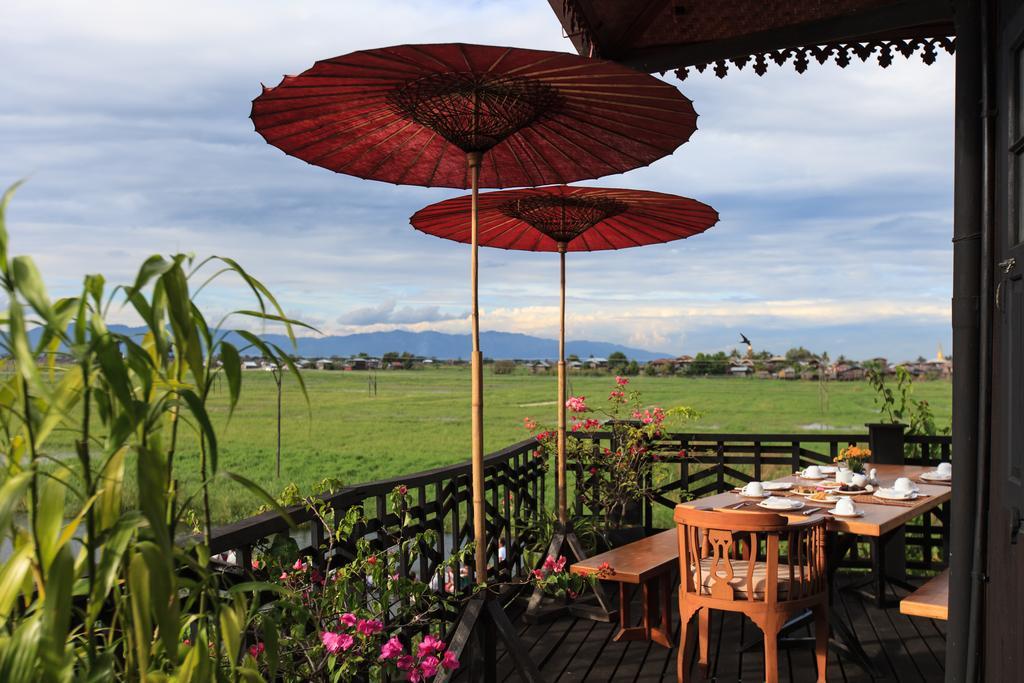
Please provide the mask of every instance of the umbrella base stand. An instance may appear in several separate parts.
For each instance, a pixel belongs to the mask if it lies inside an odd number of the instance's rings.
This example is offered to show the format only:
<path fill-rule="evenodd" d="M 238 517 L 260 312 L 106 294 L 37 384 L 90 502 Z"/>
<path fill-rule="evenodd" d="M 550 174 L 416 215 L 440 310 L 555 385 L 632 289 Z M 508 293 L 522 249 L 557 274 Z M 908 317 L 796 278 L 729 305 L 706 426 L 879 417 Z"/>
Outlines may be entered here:
<path fill-rule="evenodd" d="M 456 627 L 449 648 L 464 664 L 468 661 L 469 680 L 490 683 L 497 681 L 496 646 L 499 639 L 503 644 L 520 680 L 529 683 L 544 683 L 544 679 L 533 661 L 497 597 L 485 589 L 470 599 Z M 434 681 L 448 683 L 454 672 L 442 670 Z"/>
<path fill-rule="evenodd" d="M 600 582 L 593 583 L 593 592 L 597 604 L 586 604 L 580 601 L 569 604 L 545 602 L 545 593 L 538 586 L 533 590 L 523 619 L 529 623 L 540 623 L 569 613 L 578 618 L 585 618 L 597 621 L 610 622 L 615 620 L 617 613 L 613 608 Z M 555 531 L 545 556 L 557 558 L 561 555 L 570 555 L 573 561 L 585 560 L 587 556 L 571 525 L 556 524 Z"/>

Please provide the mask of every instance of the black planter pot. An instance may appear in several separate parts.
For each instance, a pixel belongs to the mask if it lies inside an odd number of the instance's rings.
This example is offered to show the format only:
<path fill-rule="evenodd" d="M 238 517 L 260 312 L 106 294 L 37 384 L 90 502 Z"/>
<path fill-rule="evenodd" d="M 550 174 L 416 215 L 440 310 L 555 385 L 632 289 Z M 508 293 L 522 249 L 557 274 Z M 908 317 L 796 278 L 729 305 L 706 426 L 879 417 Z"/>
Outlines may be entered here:
<path fill-rule="evenodd" d="M 620 547 L 641 539 L 645 537 L 645 530 L 642 525 L 627 525 L 607 530 L 605 534 L 607 543 L 610 548 Z"/>

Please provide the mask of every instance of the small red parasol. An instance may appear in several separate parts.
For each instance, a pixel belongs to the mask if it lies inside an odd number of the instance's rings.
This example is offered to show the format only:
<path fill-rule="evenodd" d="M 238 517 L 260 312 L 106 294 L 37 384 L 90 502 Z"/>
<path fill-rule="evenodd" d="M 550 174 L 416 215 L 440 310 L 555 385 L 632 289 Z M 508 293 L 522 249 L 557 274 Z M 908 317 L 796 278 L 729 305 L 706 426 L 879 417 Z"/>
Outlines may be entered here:
<path fill-rule="evenodd" d="M 568 524 L 565 451 L 566 425 L 565 331 L 565 252 L 570 251 L 593 251 L 625 248 L 667 242 L 686 238 L 705 231 L 718 222 L 718 214 L 713 208 L 696 200 L 650 191 L 593 187 L 551 186 L 538 188 L 485 193 L 477 198 L 478 243 L 483 246 L 526 251 L 559 251 L 561 278 L 558 378 L 558 451 L 556 473 L 559 522 Z M 470 231 L 464 219 L 471 206 L 471 196 L 462 196 L 425 207 L 411 217 L 410 222 L 416 229 L 431 235 L 466 243 L 471 241 Z"/>
<path fill-rule="evenodd" d="M 298 76 L 285 77 L 278 86 L 267 88 L 253 101 L 251 117 L 263 139 L 290 155 L 340 173 L 401 184 L 459 188 L 500 187 L 564 183 L 632 170 L 666 156 L 689 139 L 697 125 L 692 103 L 672 85 L 619 64 L 564 53 L 468 44 L 402 45 L 359 52 L 318 62 Z M 476 580 L 486 582 L 487 550 L 484 502 L 482 355 L 479 344 L 479 326 L 476 215 L 470 199 L 469 226 L 471 249 L 472 468 Z"/>

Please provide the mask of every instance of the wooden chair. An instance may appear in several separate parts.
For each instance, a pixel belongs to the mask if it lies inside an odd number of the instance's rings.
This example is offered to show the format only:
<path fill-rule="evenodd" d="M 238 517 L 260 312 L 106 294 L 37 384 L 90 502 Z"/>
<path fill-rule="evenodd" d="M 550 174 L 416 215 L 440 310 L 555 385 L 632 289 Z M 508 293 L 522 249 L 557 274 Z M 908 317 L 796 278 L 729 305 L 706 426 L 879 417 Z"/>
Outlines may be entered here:
<path fill-rule="evenodd" d="M 711 609 L 742 612 L 758 626 L 764 634 L 765 680 L 770 683 L 778 682 L 777 636 L 780 629 L 795 614 L 810 608 L 814 617 L 818 683 L 825 682 L 828 641 L 828 593 L 825 554 L 825 521 L 822 517 L 791 522 L 776 513 L 702 510 L 677 506 L 674 515 L 677 525 L 681 574 L 679 600 L 681 624 L 677 672 L 679 682 L 684 683 L 688 655 L 686 648 L 689 623 L 698 612 L 698 644 L 701 673 L 707 675 L 709 615 Z"/>

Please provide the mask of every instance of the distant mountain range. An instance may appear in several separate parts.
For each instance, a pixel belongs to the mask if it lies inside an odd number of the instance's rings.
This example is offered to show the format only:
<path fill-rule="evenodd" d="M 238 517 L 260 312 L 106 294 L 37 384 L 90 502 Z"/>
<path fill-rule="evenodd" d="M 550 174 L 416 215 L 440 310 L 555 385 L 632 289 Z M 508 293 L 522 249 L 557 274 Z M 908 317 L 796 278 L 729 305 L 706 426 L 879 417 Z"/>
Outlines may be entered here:
<path fill-rule="evenodd" d="M 407 352 L 414 355 L 442 359 L 468 359 L 471 351 L 471 340 L 469 334 L 451 334 L 436 332 L 412 332 L 397 330 L 393 331 L 317 337 L 298 337 L 298 355 L 309 358 L 337 356 L 349 357 L 361 353 L 379 357 L 387 352 Z M 481 333 L 481 348 L 486 357 L 494 359 L 557 359 L 558 349 L 557 340 L 541 338 L 524 334 L 488 331 Z M 615 351 L 623 353 L 629 358 L 642 362 L 674 355 L 667 352 L 658 352 L 599 341 L 566 341 L 566 353 L 584 359 L 592 356 L 606 358 Z M 286 350 L 291 350 L 291 344 L 286 335 L 276 334 L 259 335 L 266 341 L 274 343 Z M 145 328 L 111 325 L 111 331 L 126 335 L 143 334 Z M 247 342 L 232 333 L 227 339 L 241 348 Z"/>

